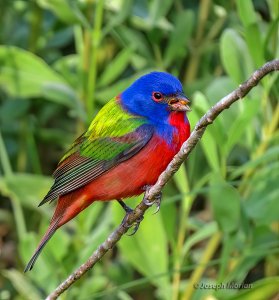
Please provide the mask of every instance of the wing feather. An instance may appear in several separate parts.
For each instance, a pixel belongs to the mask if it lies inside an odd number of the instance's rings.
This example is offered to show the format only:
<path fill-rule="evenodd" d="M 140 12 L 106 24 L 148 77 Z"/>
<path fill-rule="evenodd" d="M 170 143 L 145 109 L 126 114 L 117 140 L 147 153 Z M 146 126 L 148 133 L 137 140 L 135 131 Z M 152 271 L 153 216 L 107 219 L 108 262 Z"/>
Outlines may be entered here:
<path fill-rule="evenodd" d="M 49 201 L 52 202 L 60 196 L 68 193 L 82 187 L 102 175 L 102 174 L 138 153 L 149 141 L 153 134 L 153 127 L 148 124 L 142 124 L 135 131 L 116 137 L 106 137 L 102 136 L 91 140 L 83 136 L 78 138 L 79 142 L 75 142 L 73 146 L 70 150 L 70 155 L 68 155 L 61 161 L 53 174 L 55 181 L 52 187 L 39 206 Z"/>

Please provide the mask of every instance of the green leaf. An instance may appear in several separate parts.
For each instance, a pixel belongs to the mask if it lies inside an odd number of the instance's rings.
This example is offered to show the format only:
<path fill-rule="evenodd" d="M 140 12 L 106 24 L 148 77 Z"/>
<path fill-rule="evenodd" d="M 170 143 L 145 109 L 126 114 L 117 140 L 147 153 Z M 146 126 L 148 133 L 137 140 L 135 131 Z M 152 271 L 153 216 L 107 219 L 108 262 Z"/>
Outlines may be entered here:
<path fill-rule="evenodd" d="M 64 0 L 37 0 L 38 5 L 39 5 L 43 8 L 51 10 L 57 17 L 63 21 L 68 24 L 78 23 L 83 24 L 84 27 L 90 27 L 89 23 L 85 17 L 82 13 L 78 5 L 80 1 Z"/>
<path fill-rule="evenodd" d="M 279 277 L 268 277 L 270 278 L 265 278 L 256 282 L 250 285 L 253 287 L 250 289 L 246 289 L 239 291 L 237 295 L 227 298 L 227 300 L 245 300 L 266 299 L 271 299 L 277 295 L 278 291 L 279 281 Z"/>
<path fill-rule="evenodd" d="M 263 259 L 266 255 L 267 254 L 259 254 L 254 252 L 256 251 L 253 251 L 253 255 L 247 255 L 250 249 L 249 250 L 245 248 L 241 247 L 242 248 L 238 250 L 241 251 L 241 256 L 236 262 L 233 260 L 236 265 L 231 272 L 228 272 L 224 282 L 236 282 L 240 283 L 243 282 L 249 271 L 250 270 L 257 265 L 257 263 Z"/>
<path fill-rule="evenodd" d="M 152 61 L 152 52 L 148 43 L 145 37 L 140 31 L 134 30 L 129 27 L 125 26 L 120 26 L 115 29 L 117 36 L 123 45 L 126 47 L 132 48 L 133 51 L 136 51 L 144 57 L 147 58 L 151 58 Z M 133 41 L 132 43 L 130 42 Z"/>
<path fill-rule="evenodd" d="M 164 57 L 164 62 L 165 66 L 169 66 L 175 60 L 183 58 L 187 56 L 187 46 L 189 42 L 194 25 L 194 15 L 193 11 L 187 10 L 179 12 L 175 19 L 173 31 L 171 33 Z M 185 20 L 188 20 L 186 25 Z"/>
<path fill-rule="evenodd" d="M 222 248 L 220 258 L 220 262 L 218 276 L 217 282 L 224 282 L 224 279 L 225 275 L 229 269 L 230 260 L 232 256 L 234 249 L 237 232 L 235 232 L 231 234 L 224 234 L 222 240 Z"/>
<path fill-rule="evenodd" d="M 182 254 L 182 256 L 185 256 L 190 250 L 194 245 L 210 237 L 215 233 L 217 232 L 217 226 L 216 222 L 211 222 L 207 224 L 205 225 L 207 226 L 203 226 L 190 236 L 187 238 L 183 247 Z"/>
<path fill-rule="evenodd" d="M 209 164 L 212 169 L 216 171 L 219 170 L 219 159 L 217 150 L 217 146 L 215 140 L 215 136 L 213 133 L 212 127 L 209 127 L 208 129 L 203 136 L 201 140 L 201 144 L 206 157 Z M 201 116 L 203 114 L 208 110 L 210 106 L 205 97 L 202 93 L 198 92 L 196 92 L 194 98 L 194 104 L 192 107 L 192 111 L 190 115 L 189 116 L 190 124 L 196 124 Z"/>
<path fill-rule="evenodd" d="M 40 201 L 45 195 L 48 191 L 52 184 L 52 180 L 50 177 L 38 175 L 19 173 L 13 175 L 8 177 L 4 177 L 1 183 L 0 188 L 1 192 L 8 197 L 12 198 L 15 197 L 19 200 L 22 205 L 33 208 L 37 207 Z"/>
<path fill-rule="evenodd" d="M 248 76 L 252 73 L 253 69 L 253 64 L 245 42 L 239 34 L 235 30 L 231 29 L 226 29 L 223 33 L 221 37 L 221 43 L 220 45 L 221 49 L 221 53 L 222 63 L 226 71 L 234 81 L 238 84 L 247 79 Z"/>
<path fill-rule="evenodd" d="M 25 221 L 23 213 L 23 206 L 28 207 L 33 209 L 37 209 L 39 203 L 43 198 L 46 194 L 50 187 L 52 182 L 49 177 L 38 175 L 25 174 L 23 173 L 21 174 L 17 173 L 9 176 L 4 177 L 0 182 L 0 190 L 3 196 L 10 198 L 13 208 L 14 217 L 16 222 L 17 228 L 17 232 L 20 242 L 24 242 L 28 234 L 25 227 Z M 46 210 L 39 210 L 43 213 L 46 213 Z"/>
<path fill-rule="evenodd" d="M 244 204 L 245 206 L 245 210 L 248 216 L 258 223 L 265 224 L 269 224 L 275 221 L 279 221 L 278 193 L 279 195 L 278 178 L 278 172 L 272 172 L 274 173 L 268 172 L 268 178 L 264 177 L 257 181 L 257 184 L 252 184 L 253 188 L 251 194 L 247 198 Z"/>
<path fill-rule="evenodd" d="M 265 62 L 264 51 L 264 42 L 260 33 L 259 29 L 258 24 L 252 24 L 246 28 L 245 35 L 245 40 L 246 40 L 249 51 L 255 63 L 256 67 L 260 67 Z M 244 2 L 246 1 L 241 1 Z"/>
<path fill-rule="evenodd" d="M 70 242 L 72 238 L 64 230 L 59 230 L 51 239 L 51 243 L 50 241 L 47 245 L 47 251 L 42 252 L 42 258 L 49 264 L 51 264 L 51 266 L 55 266 L 56 262 L 62 264 L 63 262 L 63 258 L 67 255 L 69 254 L 69 248 Z M 38 236 L 39 241 L 40 240 L 47 229 L 48 228 L 44 226 L 40 236 Z M 55 258 L 50 260 L 49 257 L 53 258 Z M 49 223 L 49 221 L 46 222 Z"/>
<path fill-rule="evenodd" d="M 105 291 L 107 290 L 110 283 L 107 276 L 103 275 L 95 274 L 93 274 L 93 276 L 85 278 L 87 279 L 83 281 L 82 288 L 78 287 L 80 286 L 76 286 L 72 285 L 75 290 L 71 293 L 71 299 L 98 299 L 98 297 L 94 298 L 94 294 L 101 291 Z"/>
<path fill-rule="evenodd" d="M 47 244 L 43 251 L 36 262 L 35 266 L 32 271 L 25 274 L 25 277 L 30 277 L 36 284 L 38 286 L 47 293 L 54 289 L 61 277 L 67 276 L 66 270 L 67 268 L 66 255 L 69 256 L 69 243 L 70 239 L 69 234 L 62 229 L 58 230 Z M 30 232 L 20 241 L 20 246 L 19 250 L 24 264 L 27 264 L 39 243 L 39 242 L 46 230 L 49 222 L 49 220 L 43 219 L 40 225 L 40 229 L 38 233 Z"/>
<path fill-rule="evenodd" d="M 133 0 L 124 0 L 126 1 L 118 2 L 114 2 L 115 15 L 111 16 L 106 24 L 104 24 L 104 29 L 103 27 L 102 32 L 103 36 L 112 31 L 116 29 L 115 28 L 123 23 L 128 17 L 132 15 L 133 4 Z"/>
<path fill-rule="evenodd" d="M 249 252 L 250 250 L 250 253 L 264 256 L 271 255 L 273 250 L 278 253 L 279 242 L 278 235 L 278 234 L 275 230 L 274 232 L 271 226 L 270 228 L 270 222 L 265 225 L 262 224 L 254 226 L 250 236 L 250 243 L 251 241 Z"/>
<path fill-rule="evenodd" d="M 228 129 L 228 134 L 227 132 L 228 137 L 227 140 L 221 149 L 222 149 L 223 153 L 224 156 L 227 157 L 229 153 L 235 144 L 242 138 L 244 134 L 247 129 L 254 130 L 251 123 L 252 120 L 259 111 L 260 109 L 260 99 L 247 99 L 242 102 L 243 107 L 241 111 L 239 111 L 237 116 Z"/>
<path fill-rule="evenodd" d="M 238 0 L 236 1 L 238 14 L 244 26 L 246 27 L 257 22 L 257 16 L 255 12 L 252 0 L 244 0 L 246 1 L 240 0 Z"/>
<path fill-rule="evenodd" d="M 245 172 L 245 171 L 256 168 L 262 164 L 266 163 L 273 160 L 273 159 L 277 159 L 277 158 L 279 154 L 279 146 L 274 146 L 266 151 L 263 155 L 254 159 L 250 160 L 245 164 L 237 168 L 230 176 L 231 179 L 233 179 L 239 176 Z"/>
<path fill-rule="evenodd" d="M 47 83 L 42 85 L 42 96 L 44 97 L 60 104 L 63 104 L 73 109 L 74 114 L 72 115 L 80 117 L 81 119 L 86 120 L 86 114 L 84 108 L 81 104 L 81 101 L 77 96 L 73 89 L 66 85 L 57 83 Z"/>
<path fill-rule="evenodd" d="M 124 72 L 128 65 L 130 61 L 132 52 L 132 49 L 128 48 L 129 49 L 123 49 L 115 58 L 115 59 L 110 62 L 103 73 L 98 81 L 98 85 L 102 87 L 107 85 L 114 81 L 117 78 Z"/>
<path fill-rule="evenodd" d="M 89 235 L 87 232 L 87 236 L 80 227 L 78 233 L 85 241 L 85 245 L 80 251 L 79 259 L 78 263 L 80 264 L 84 262 L 91 254 L 107 237 L 110 233 L 112 228 L 111 229 L 112 222 L 111 218 L 112 212 L 110 205 L 101 215 L 100 219 L 97 225 L 94 226 L 94 231 L 93 229 Z M 85 215 L 94 217 L 89 211 L 93 211 L 96 210 L 100 215 L 100 211 L 103 207 L 103 203 L 95 203 L 94 207 L 90 207 L 85 211 Z M 80 215 L 79 214 L 78 219 L 80 224 L 83 220 L 84 216 Z M 95 215 L 95 221 L 98 217 Z M 96 206 L 100 207 L 96 209 Z"/>
<path fill-rule="evenodd" d="M 52 65 L 53 69 L 63 76 L 63 77 L 70 85 L 72 87 L 76 90 L 80 87 L 78 86 L 81 85 L 79 76 L 80 72 L 79 67 L 79 63 L 80 58 L 78 54 L 73 54 L 65 56 L 64 56 L 56 60 L 54 64 Z"/>
<path fill-rule="evenodd" d="M 165 1 L 157 0 L 153 0 L 151 1 L 150 2 L 150 8 L 149 10 L 150 14 L 149 18 L 152 25 L 157 23 L 160 19 L 161 18 L 165 17 L 170 8 L 172 4 L 172 0 L 163 0 Z"/>
<path fill-rule="evenodd" d="M 92 232 L 92 228 L 96 226 L 96 223 L 99 219 L 101 214 L 104 209 L 104 207 L 103 203 L 94 203 L 94 205 L 90 206 L 90 208 L 83 211 L 83 213 L 78 215 L 77 218 L 77 230 L 78 234 L 85 235 L 89 235 L 93 234 Z M 104 215 L 104 219 L 107 217 L 109 220 L 109 216 Z M 110 211 L 107 213 L 111 214 L 111 210 L 107 210 Z M 95 230 L 94 232 L 94 237 L 95 235 Z M 103 217 L 102 220 L 103 222 Z"/>
<path fill-rule="evenodd" d="M 1 271 L 1 272 L 5 277 L 9 279 L 9 280 L 17 291 L 19 295 L 23 296 L 25 300 L 26 299 L 34 300 L 38 300 L 42 299 L 42 298 L 38 290 L 28 281 L 27 277 L 23 275 L 23 273 L 18 271 L 14 269 L 10 269 L 10 270 Z"/>
<path fill-rule="evenodd" d="M 27 263 L 30 259 L 31 255 L 36 248 L 37 246 L 36 236 L 34 232 L 27 232 L 26 234 L 20 241 L 18 249 L 22 262 Z"/>
<path fill-rule="evenodd" d="M 236 231 L 239 227 L 240 215 L 241 208 L 240 207 L 240 203 L 241 199 L 239 194 L 237 190 L 232 186 L 222 179 L 219 174 L 213 174 L 211 180 L 210 190 L 209 194 L 215 220 L 216 220 L 221 230 L 225 233 L 232 233 Z"/>
<path fill-rule="evenodd" d="M 160 210 L 161 215 L 164 226 L 164 229 L 168 240 L 169 242 L 174 244 L 176 239 L 176 232 L 177 218 L 177 214 L 176 216 L 177 210 L 176 203 L 174 202 L 169 202 L 167 197 L 164 194 Z"/>
<path fill-rule="evenodd" d="M 13 100 L 8 100 L 2 104 L 1 105 L 0 110 L 0 114 L 1 124 L 5 123 L 9 124 L 11 121 L 15 121 L 25 116 L 30 106 L 30 101 L 22 101 L 22 99 L 11 99 Z"/>
<path fill-rule="evenodd" d="M 54 32 L 54 33 L 47 41 L 46 47 L 49 48 L 58 48 L 67 47 L 68 44 L 71 43 L 71 42 L 73 38 L 73 27 L 67 27 L 64 29 L 58 30 Z"/>
<path fill-rule="evenodd" d="M 279 161 L 275 155 L 274 160 L 275 161 L 271 161 L 263 165 L 264 166 L 260 168 L 257 168 L 257 172 L 253 174 L 249 181 L 250 184 L 256 186 L 260 184 L 263 181 L 270 176 L 270 178 L 279 177 Z M 279 155 L 278 153 L 278 157 L 279 159 Z"/>
<path fill-rule="evenodd" d="M 72 107 L 73 103 L 72 99 L 67 97 L 69 94 L 74 95 L 74 93 L 61 76 L 50 68 L 42 59 L 31 53 L 22 49 L 10 46 L 0 46 L 0 84 L 5 91 L 12 96 L 21 97 L 40 97 L 44 96 L 48 99 Z M 52 85 L 60 88 L 57 90 L 66 92 L 65 97 L 57 96 L 56 93 L 46 93 Z"/>

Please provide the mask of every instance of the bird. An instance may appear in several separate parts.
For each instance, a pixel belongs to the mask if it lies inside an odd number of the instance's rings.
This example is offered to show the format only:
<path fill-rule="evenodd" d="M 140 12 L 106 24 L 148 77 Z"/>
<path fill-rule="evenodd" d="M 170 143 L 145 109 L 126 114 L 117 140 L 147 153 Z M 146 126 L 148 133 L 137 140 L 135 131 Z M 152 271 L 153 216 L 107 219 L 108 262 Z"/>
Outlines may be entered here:
<path fill-rule="evenodd" d="M 118 200 L 127 213 L 133 210 L 122 201 L 126 198 L 142 194 L 146 188 L 155 184 L 158 178 L 190 135 L 190 125 L 186 113 L 190 110 L 188 97 L 185 96 L 181 82 L 174 76 L 165 72 L 154 71 L 138 78 L 128 88 L 105 104 L 97 114 L 86 131 L 74 141 L 70 148 L 61 159 L 53 174 L 54 182 L 49 191 L 39 205 L 40 206 L 48 202 L 58 201 L 48 228 L 30 260 L 26 266 L 24 272 L 31 270 L 43 248 L 56 231 L 60 227 L 69 221 L 94 202 L 101 201 Z"/>

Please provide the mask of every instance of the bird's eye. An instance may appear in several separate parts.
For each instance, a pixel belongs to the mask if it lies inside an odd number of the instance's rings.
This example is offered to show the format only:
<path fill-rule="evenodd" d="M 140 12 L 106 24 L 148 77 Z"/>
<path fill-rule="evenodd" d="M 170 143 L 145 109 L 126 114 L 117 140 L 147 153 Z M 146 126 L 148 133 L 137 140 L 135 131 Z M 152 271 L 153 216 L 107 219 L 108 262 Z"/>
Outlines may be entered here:
<path fill-rule="evenodd" d="M 159 92 L 153 92 L 152 95 L 153 100 L 157 102 L 161 101 L 163 99 L 163 95 Z"/>

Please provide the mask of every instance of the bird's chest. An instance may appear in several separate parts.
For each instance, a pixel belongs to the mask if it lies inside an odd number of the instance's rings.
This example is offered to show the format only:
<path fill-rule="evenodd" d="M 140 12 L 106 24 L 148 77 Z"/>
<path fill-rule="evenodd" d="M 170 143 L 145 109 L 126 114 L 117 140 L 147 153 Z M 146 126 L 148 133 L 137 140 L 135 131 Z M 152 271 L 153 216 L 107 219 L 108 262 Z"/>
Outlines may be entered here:
<path fill-rule="evenodd" d="M 188 122 L 186 123 L 177 124 L 175 127 L 176 130 L 173 133 L 172 142 L 174 146 L 177 149 L 174 151 L 178 152 L 180 149 L 183 143 L 189 138 L 190 134 L 190 127 Z"/>
<path fill-rule="evenodd" d="M 168 148 L 175 152 L 175 153 L 178 152 L 183 143 L 187 140 L 190 134 L 190 126 L 188 120 L 186 116 L 183 112 L 172 112 L 169 117 L 168 122 L 157 127 L 157 134 L 161 140 L 168 144 L 164 146 L 164 148 Z"/>
<path fill-rule="evenodd" d="M 181 115 L 176 115 L 172 118 L 167 126 L 163 127 L 163 126 L 156 130 L 156 132 L 147 146 L 146 149 L 139 154 L 140 160 L 140 168 L 145 175 L 154 181 L 152 182 L 156 181 L 160 173 L 165 170 L 165 169 L 174 156 L 180 149 L 182 145 L 188 138 L 190 134 L 190 127 L 188 122 L 184 122 L 184 114 Z"/>

